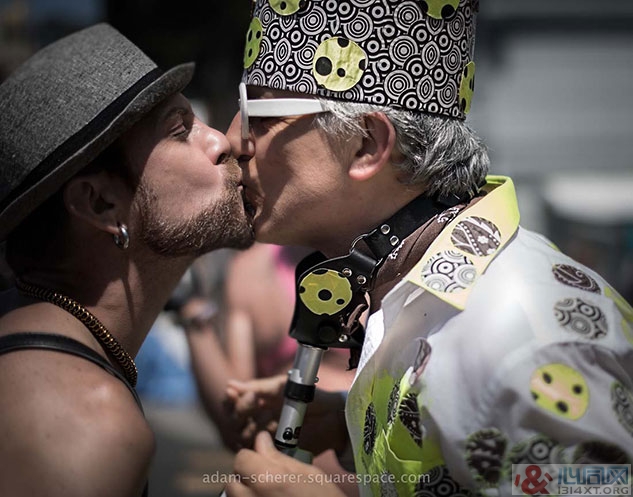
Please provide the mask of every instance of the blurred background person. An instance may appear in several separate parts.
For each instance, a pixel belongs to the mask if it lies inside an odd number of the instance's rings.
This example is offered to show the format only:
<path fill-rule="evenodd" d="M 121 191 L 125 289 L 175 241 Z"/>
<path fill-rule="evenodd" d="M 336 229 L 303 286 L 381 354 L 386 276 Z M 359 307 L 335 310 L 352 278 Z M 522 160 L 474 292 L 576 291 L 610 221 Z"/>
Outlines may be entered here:
<path fill-rule="evenodd" d="M 285 379 L 287 371 L 292 367 L 298 343 L 289 336 L 295 301 L 295 266 L 311 250 L 301 247 L 256 244 L 249 249 L 234 255 L 228 265 L 225 280 L 225 295 L 222 320 L 217 319 L 219 305 L 199 292 L 192 295 L 179 308 L 180 321 L 189 345 L 193 369 L 201 401 L 210 417 L 217 426 L 226 445 L 234 450 L 238 449 L 239 433 L 235 432 L 233 424 L 225 422 L 227 414 L 224 408 L 226 387 L 230 380 L 243 381 L 280 375 Z M 346 390 L 351 384 L 355 372 L 347 370 L 349 352 L 342 349 L 333 349 L 326 352 L 319 371 L 319 388 L 330 391 Z M 329 473 L 344 473 L 332 450 L 316 457 L 315 464 Z M 344 483 L 342 487 L 348 495 L 357 495 L 356 485 Z M 239 386 L 239 382 L 232 381 L 232 385 Z"/>

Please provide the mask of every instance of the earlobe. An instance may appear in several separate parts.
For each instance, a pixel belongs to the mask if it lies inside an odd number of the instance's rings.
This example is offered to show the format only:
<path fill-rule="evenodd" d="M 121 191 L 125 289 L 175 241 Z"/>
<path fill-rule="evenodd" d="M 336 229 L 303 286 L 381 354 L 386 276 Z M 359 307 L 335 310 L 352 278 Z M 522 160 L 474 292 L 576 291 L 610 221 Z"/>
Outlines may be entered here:
<path fill-rule="evenodd" d="M 113 184 L 100 174 L 85 176 L 74 177 L 67 183 L 64 189 L 64 204 L 71 215 L 76 217 L 98 229 L 115 235 L 119 232 L 117 221 L 120 216 L 117 207 L 119 203 Z"/>
<path fill-rule="evenodd" d="M 386 165 L 390 164 L 390 159 L 396 143 L 396 134 L 394 126 L 384 113 L 378 112 L 365 115 L 364 122 L 367 136 L 363 138 L 361 146 L 357 151 L 349 170 L 349 174 L 352 179 L 359 181 L 363 181 L 372 177 L 382 171 Z"/>

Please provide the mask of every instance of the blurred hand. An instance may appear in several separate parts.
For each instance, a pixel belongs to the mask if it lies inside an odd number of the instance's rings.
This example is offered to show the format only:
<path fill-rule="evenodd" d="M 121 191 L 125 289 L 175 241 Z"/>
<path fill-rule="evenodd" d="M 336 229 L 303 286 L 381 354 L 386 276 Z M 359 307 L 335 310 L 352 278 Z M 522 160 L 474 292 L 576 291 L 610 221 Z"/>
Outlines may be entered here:
<path fill-rule="evenodd" d="M 228 415 L 232 419 L 237 435 L 233 448 L 252 447 L 255 435 L 262 430 L 275 434 L 284 399 L 283 394 L 287 378 L 286 374 L 277 376 L 244 382 L 229 380 L 226 393 L 227 399 L 226 406 Z M 347 442 L 347 432 L 344 414 L 344 397 L 338 392 L 328 392 L 317 389 L 314 401 L 308 404 L 300 437 L 300 448 L 307 450 L 316 455 L 328 449 L 342 450 Z"/>
<path fill-rule="evenodd" d="M 218 309 L 217 304 L 203 297 L 193 296 L 182 304 L 178 312 L 179 321 L 182 327 L 186 332 L 203 330 L 206 326 L 213 326 L 218 313 Z"/>
<path fill-rule="evenodd" d="M 247 381 L 229 380 L 225 391 L 226 397 L 225 406 L 230 422 L 233 426 L 235 439 L 230 447 L 234 450 L 253 447 L 255 435 L 260 431 L 264 430 L 274 434 L 277 427 L 277 423 L 283 403 L 283 392 L 286 381 L 286 375 L 279 375 L 271 377 Z"/>
<path fill-rule="evenodd" d="M 237 476 L 236 481 L 229 484 L 226 489 L 227 497 L 253 497 L 257 496 L 268 497 L 321 497 L 325 495 L 329 497 L 344 497 L 344 493 L 333 483 L 328 483 L 327 475 L 317 468 L 311 465 L 305 464 L 279 452 L 274 445 L 271 437 L 268 433 L 262 432 L 257 435 L 255 442 L 255 450 L 242 450 L 237 454 L 234 464 L 234 472 Z"/>

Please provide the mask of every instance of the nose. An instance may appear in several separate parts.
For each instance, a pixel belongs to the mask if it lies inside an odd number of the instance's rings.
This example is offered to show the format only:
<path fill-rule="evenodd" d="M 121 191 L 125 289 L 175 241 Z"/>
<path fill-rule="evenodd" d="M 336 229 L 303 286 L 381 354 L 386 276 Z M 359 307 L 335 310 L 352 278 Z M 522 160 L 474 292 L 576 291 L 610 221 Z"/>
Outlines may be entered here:
<path fill-rule="evenodd" d="M 230 125 L 226 135 L 231 147 L 234 157 L 236 157 L 240 165 L 249 160 L 255 155 L 255 145 L 250 134 L 247 140 L 242 138 L 241 129 L 241 120 L 240 113 L 237 112 Z"/>
<path fill-rule="evenodd" d="M 231 146 L 226 136 L 218 130 L 210 127 L 196 118 L 196 123 L 201 132 L 197 134 L 201 139 L 201 145 L 204 149 L 205 152 L 214 164 L 221 164 L 227 156 L 231 154 Z"/>

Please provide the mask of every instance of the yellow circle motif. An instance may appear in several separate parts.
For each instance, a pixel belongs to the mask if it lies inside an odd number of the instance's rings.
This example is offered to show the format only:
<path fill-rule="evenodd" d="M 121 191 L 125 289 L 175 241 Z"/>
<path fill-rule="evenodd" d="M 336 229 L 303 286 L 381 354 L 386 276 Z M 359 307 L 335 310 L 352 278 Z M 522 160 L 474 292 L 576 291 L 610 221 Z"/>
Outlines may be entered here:
<path fill-rule="evenodd" d="M 459 95 L 460 109 L 467 115 L 470 111 L 474 89 L 475 63 L 471 61 L 465 67 L 462 73 L 462 77 L 460 86 Z"/>
<path fill-rule="evenodd" d="M 431 17 L 438 19 L 448 19 L 453 17 L 459 4 L 459 0 L 421 0 L 421 6 L 424 12 Z"/>
<path fill-rule="evenodd" d="M 351 285 L 347 279 L 340 273 L 336 271 L 323 269 L 318 269 L 307 275 L 301 282 L 299 288 L 299 295 L 302 301 L 311 312 L 318 315 L 333 315 L 340 311 L 351 301 L 352 295 Z"/>
<path fill-rule="evenodd" d="M 305 0 L 269 0 L 270 5 L 273 10 L 278 14 L 283 16 L 295 14 L 302 6 L 305 2 Z"/>
<path fill-rule="evenodd" d="M 261 22 L 258 17 L 254 17 L 251 22 L 246 37 L 246 42 L 244 54 L 244 67 L 249 68 L 255 61 L 259 55 L 261 46 L 261 41 L 263 37 L 263 30 Z"/>
<path fill-rule="evenodd" d="M 530 382 L 530 389 L 534 400 L 538 406 L 547 411 L 567 419 L 576 420 L 584 416 L 589 404 L 589 393 L 587 383 L 580 373 L 567 365 L 553 363 L 538 368 L 532 375 Z"/>
<path fill-rule="evenodd" d="M 324 41 L 316 50 L 313 63 L 313 74 L 318 84 L 332 91 L 345 91 L 356 85 L 360 80 L 365 70 L 367 62 L 367 57 L 364 51 L 355 43 L 344 37 L 333 37 Z"/>

